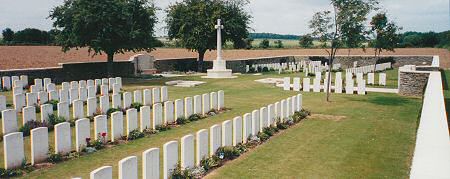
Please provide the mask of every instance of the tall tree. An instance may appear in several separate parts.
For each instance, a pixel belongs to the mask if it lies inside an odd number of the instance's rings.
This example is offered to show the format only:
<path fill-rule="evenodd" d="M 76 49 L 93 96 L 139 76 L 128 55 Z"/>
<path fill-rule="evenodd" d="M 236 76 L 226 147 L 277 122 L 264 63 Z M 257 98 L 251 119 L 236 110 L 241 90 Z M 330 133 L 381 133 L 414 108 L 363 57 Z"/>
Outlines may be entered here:
<path fill-rule="evenodd" d="M 372 19 L 370 23 L 372 27 L 372 31 L 375 37 L 374 38 L 371 43 L 371 44 L 374 49 L 375 53 L 375 56 L 378 60 L 378 58 L 380 54 L 383 50 L 390 51 L 394 52 L 398 42 L 399 42 L 400 37 L 397 33 L 401 28 L 397 26 L 394 22 L 389 22 L 389 21 L 385 13 L 379 13 L 372 17 Z"/>
<path fill-rule="evenodd" d="M 365 19 L 367 14 L 365 13 L 357 13 L 357 9 L 365 8 L 369 7 L 369 12 L 373 9 L 374 5 L 379 3 L 375 0 L 331 0 L 332 10 L 328 10 L 320 12 L 314 14 L 312 19 L 309 23 L 309 27 L 314 31 L 310 34 L 316 38 L 320 41 L 323 47 L 326 47 L 329 42 L 331 47 L 324 49 L 328 54 L 328 61 L 329 67 L 328 72 L 329 72 L 327 84 L 331 84 L 331 71 L 334 60 L 338 50 L 343 47 L 348 38 L 347 30 L 345 29 L 355 26 L 363 26 L 364 21 L 348 22 L 355 20 L 351 17 L 357 16 L 358 19 Z M 330 101 L 330 86 L 332 85 L 327 85 L 327 98 L 326 96 L 327 101 Z M 364 35 L 362 31 L 356 31 L 353 33 L 358 33 L 358 35 Z"/>
<path fill-rule="evenodd" d="M 14 31 L 13 31 L 9 28 L 7 28 L 2 31 L 3 41 L 7 44 L 13 43 L 12 42 L 14 38 Z"/>
<path fill-rule="evenodd" d="M 222 31 L 222 35 L 223 43 L 230 41 L 237 45 L 240 45 L 242 40 L 246 39 L 249 34 L 249 25 L 251 17 L 243 8 L 250 2 L 247 0 L 184 0 L 168 6 L 166 20 L 168 31 L 168 35 L 170 39 L 178 40 L 182 46 L 190 50 L 198 53 L 198 71 L 203 71 L 203 62 L 206 51 L 216 49 L 217 34 L 215 29 L 215 25 L 218 19 L 221 19 L 225 27 Z"/>
<path fill-rule="evenodd" d="M 300 38 L 300 42 L 299 40 L 300 47 L 305 48 L 309 48 L 313 47 L 314 43 L 313 45 L 313 41 L 314 39 L 310 36 L 312 35 L 305 35 L 301 37 Z"/>
<path fill-rule="evenodd" d="M 54 21 L 53 26 L 61 31 L 56 36 L 58 42 L 62 47 L 65 52 L 73 48 L 88 47 L 89 51 L 95 55 L 104 53 L 107 54 L 107 68 L 108 76 L 113 76 L 113 63 L 115 54 L 130 51 L 145 51 L 149 52 L 154 49 L 156 41 L 154 34 L 154 27 L 157 20 L 155 13 L 156 11 L 153 1 L 141 0 L 66 0 L 63 5 L 54 8 L 49 17 Z"/>

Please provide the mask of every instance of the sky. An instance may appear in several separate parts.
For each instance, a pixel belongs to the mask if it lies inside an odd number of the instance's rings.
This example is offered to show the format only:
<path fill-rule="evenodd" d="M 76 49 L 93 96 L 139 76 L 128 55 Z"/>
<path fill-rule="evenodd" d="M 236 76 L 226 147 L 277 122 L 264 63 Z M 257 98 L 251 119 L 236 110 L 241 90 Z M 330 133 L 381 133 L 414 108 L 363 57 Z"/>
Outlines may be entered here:
<path fill-rule="evenodd" d="M 250 4 L 245 8 L 253 17 L 251 27 L 254 32 L 263 32 L 300 35 L 309 33 L 308 22 L 314 13 L 320 11 L 325 10 L 330 8 L 329 0 L 250 0 Z M 418 31 L 422 32 L 433 31 L 439 32 L 443 31 L 450 30 L 450 21 L 449 4 L 450 0 L 380 0 L 383 9 L 387 12 L 389 17 L 396 22 L 399 26 L 403 27 L 403 31 Z M 15 31 L 27 28 L 36 28 L 49 31 L 52 27 L 52 21 L 47 18 L 51 9 L 56 6 L 62 4 L 64 0 L 0 0 L 0 31 L 8 27 Z M 163 22 L 165 15 L 163 10 L 171 3 L 176 2 L 176 0 L 154 0 L 156 6 L 160 8 L 157 14 L 159 19 L 156 31 L 156 36 L 164 36 L 166 32 L 164 29 L 165 24 Z"/>

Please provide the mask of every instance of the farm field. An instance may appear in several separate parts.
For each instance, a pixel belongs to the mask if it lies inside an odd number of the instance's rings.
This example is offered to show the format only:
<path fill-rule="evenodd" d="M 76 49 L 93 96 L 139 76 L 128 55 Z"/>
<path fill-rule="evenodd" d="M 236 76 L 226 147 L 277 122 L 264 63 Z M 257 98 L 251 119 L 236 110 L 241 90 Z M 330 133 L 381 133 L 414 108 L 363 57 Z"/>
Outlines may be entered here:
<path fill-rule="evenodd" d="M 417 122 L 421 106 L 421 99 L 404 97 L 393 94 L 370 93 L 366 96 L 338 94 L 333 94 L 331 103 L 325 103 L 325 93 L 303 93 L 303 103 L 305 108 L 312 111 L 313 116 L 294 127 L 289 129 L 252 151 L 208 175 L 211 178 L 253 178 L 294 177 L 303 176 L 309 178 L 325 178 L 336 177 L 349 178 L 368 177 L 407 178 L 408 174 L 414 145 Z M 194 88 L 169 87 L 169 98 L 173 99 L 220 90 L 225 90 L 225 105 L 232 110 L 200 121 L 190 123 L 152 136 L 143 138 L 111 148 L 58 164 L 49 168 L 37 170 L 27 174 L 24 178 L 68 178 L 78 176 L 88 178 L 89 172 L 103 165 L 109 165 L 113 166 L 114 179 L 117 177 L 117 165 L 119 160 L 132 155 L 139 156 L 139 171 L 141 171 L 141 155 L 144 150 L 154 147 L 161 147 L 166 141 L 177 140 L 183 136 L 247 113 L 255 109 L 296 94 L 294 91 L 283 91 L 279 88 L 253 81 L 261 78 L 272 77 L 298 76 L 300 74 L 268 74 L 263 76 L 243 75 L 233 80 L 201 79 L 195 76 L 150 80 L 124 79 L 124 86 L 127 91 L 162 85 L 165 81 L 178 79 L 197 80 L 205 80 L 207 84 Z M 284 150 L 289 150 L 288 155 L 282 155 Z"/>
<path fill-rule="evenodd" d="M 87 49 L 83 48 L 78 50 L 72 50 L 66 53 L 62 52 L 60 47 L 54 46 L 0 46 L 0 70 L 31 68 L 58 67 L 58 63 L 79 62 L 83 62 L 106 61 L 106 55 L 93 56 L 89 54 Z M 273 49 L 271 50 L 224 50 L 223 54 L 225 59 L 229 60 L 251 58 L 290 55 L 327 55 L 324 49 Z M 396 53 L 386 52 L 381 55 L 440 55 L 441 67 L 446 68 L 450 68 L 450 52 L 446 49 L 424 48 L 420 48 L 412 49 L 396 49 Z M 157 59 L 183 58 L 190 57 L 196 58 L 198 54 L 184 49 L 159 48 L 149 54 L 153 56 Z M 366 52 L 360 49 L 355 49 L 351 51 L 351 55 L 373 55 L 373 49 L 366 49 Z M 127 60 L 133 55 L 138 53 L 128 53 L 115 55 L 115 60 Z M 205 56 L 205 60 L 212 60 L 216 58 L 216 51 L 208 51 Z M 348 51 L 345 49 L 339 50 L 339 55 L 347 55 Z"/>

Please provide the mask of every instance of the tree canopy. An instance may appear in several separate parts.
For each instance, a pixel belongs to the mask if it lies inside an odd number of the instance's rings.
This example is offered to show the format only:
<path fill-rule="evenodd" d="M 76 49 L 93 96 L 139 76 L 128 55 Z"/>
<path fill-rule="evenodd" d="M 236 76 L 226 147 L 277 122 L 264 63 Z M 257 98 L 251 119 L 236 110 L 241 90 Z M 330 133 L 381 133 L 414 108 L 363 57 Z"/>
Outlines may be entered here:
<path fill-rule="evenodd" d="M 221 19 L 223 24 L 225 27 L 222 31 L 222 42 L 231 41 L 244 47 L 245 40 L 249 34 L 249 24 L 252 17 L 242 8 L 250 2 L 246 0 L 184 0 L 168 6 L 166 22 L 169 38 L 177 40 L 181 46 L 190 50 L 198 52 L 199 56 L 199 71 L 203 71 L 202 62 L 206 51 L 216 49 L 217 34 L 215 27 L 217 19 Z"/>
<path fill-rule="evenodd" d="M 375 50 L 375 56 L 379 55 L 382 51 L 382 50 L 393 51 L 399 41 L 399 35 L 397 34 L 400 28 L 395 25 L 395 23 L 389 21 L 385 13 L 378 13 L 373 17 L 370 23 L 372 27 L 372 32 L 373 32 L 375 36 L 374 40 L 372 40 L 371 45 Z"/>
<path fill-rule="evenodd" d="M 62 47 L 63 51 L 67 51 L 73 48 L 87 47 L 94 55 L 105 53 L 108 55 L 108 74 L 111 75 L 113 58 L 114 54 L 130 51 L 151 51 L 155 46 L 157 40 L 154 37 L 154 27 L 157 20 L 155 13 L 156 9 L 153 3 L 145 0 L 66 0 L 63 5 L 54 8 L 49 16 L 53 21 L 53 26 L 61 31 L 57 36 L 57 41 Z"/>

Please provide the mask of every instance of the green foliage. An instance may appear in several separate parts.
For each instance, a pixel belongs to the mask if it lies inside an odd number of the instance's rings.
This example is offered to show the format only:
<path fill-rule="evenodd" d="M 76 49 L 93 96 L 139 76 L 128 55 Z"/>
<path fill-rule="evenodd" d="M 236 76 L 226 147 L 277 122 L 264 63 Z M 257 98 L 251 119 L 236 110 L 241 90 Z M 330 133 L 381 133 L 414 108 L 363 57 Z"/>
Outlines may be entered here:
<path fill-rule="evenodd" d="M 225 27 L 222 32 L 222 42 L 225 43 L 228 41 L 234 42 L 235 46 L 242 47 L 243 40 L 246 39 L 249 33 L 249 27 L 251 16 L 245 11 L 244 7 L 249 3 L 247 0 L 242 1 L 232 0 L 234 1 L 218 0 L 185 0 L 171 4 L 166 11 L 167 13 L 167 18 L 165 19 L 168 29 L 169 40 L 176 39 L 181 46 L 193 51 L 198 52 L 199 56 L 199 71 L 203 71 L 203 63 L 204 55 L 207 50 L 212 50 L 216 49 L 217 35 L 215 27 L 217 23 L 217 19 L 222 19 L 222 23 Z"/>
<path fill-rule="evenodd" d="M 138 109 L 137 110 L 139 113 L 140 109 L 143 105 L 140 103 L 132 103 L 131 105 L 131 109 L 132 108 Z"/>
<path fill-rule="evenodd" d="M 127 140 L 129 141 L 145 137 L 145 134 L 144 133 L 139 131 L 140 130 L 134 129 L 136 130 L 131 131 L 129 135 L 127 136 Z"/>
<path fill-rule="evenodd" d="M 249 37 L 253 39 L 275 39 L 292 40 L 299 39 L 300 37 L 301 36 L 293 35 L 285 35 L 270 33 L 250 33 Z"/>
<path fill-rule="evenodd" d="M 300 47 L 305 48 L 310 48 L 314 46 L 313 41 L 315 40 L 310 36 L 312 35 L 305 35 L 301 37 L 300 38 L 300 42 L 299 40 Z"/>
<path fill-rule="evenodd" d="M 188 120 L 191 121 L 197 121 L 201 119 L 203 119 L 201 118 L 203 117 L 198 114 L 194 114 L 190 116 L 189 116 Z"/>
<path fill-rule="evenodd" d="M 207 172 L 208 171 L 212 169 L 220 166 L 221 164 L 220 158 L 218 156 L 214 155 L 212 157 L 203 159 L 200 162 L 200 166 L 204 168 Z"/>
<path fill-rule="evenodd" d="M 171 129 L 172 128 L 168 125 L 156 125 L 155 128 L 157 131 L 166 131 Z"/>
<path fill-rule="evenodd" d="M 223 160 L 232 160 L 240 156 L 241 155 L 240 151 L 236 148 L 232 146 L 226 146 L 224 147 L 219 147 L 216 152 L 216 155 Z"/>
<path fill-rule="evenodd" d="M 9 28 L 7 28 L 3 30 L 2 33 L 3 41 L 7 44 L 11 44 L 13 42 L 14 36 L 14 31 L 13 31 Z"/>
<path fill-rule="evenodd" d="M 375 56 L 379 55 L 383 50 L 392 51 L 394 51 L 394 49 L 399 41 L 399 35 L 397 34 L 399 30 L 402 30 L 393 22 L 389 22 L 389 21 L 385 13 L 380 13 L 375 15 L 372 19 L 370 23 L 372 26 L 372 31 L 375 37 L 374 40 L 372 40 L 370 44 L 375 50 Z"/>
<path fill-rule="evenodd" d="M 22 176 L 23 172 L 21 170 L 15 169 L 7 169 L 9 170 L 2 168 L 0 168 L 0 178 L 10 178 L 15 177 Z"/>
<path fill-rule="evenodd" d="M 170 171 L 169 171 L 171 174 L 170 178 L 173 179 L 186 179 L 193 178 L 192 173 L 191 174 L 190 170 L 183 170 L 180 163 L 177 163 L 176 167 Z"/>
<path fill-rule="evenodd" d="M 105 141 L 106 143 L 105 139 L 103 139 L 99 138 L 99 139 L 91 141 L 92 140 L 88 139 L 90 140 L 86 139 L 87 145 L 87 147 L 92 147 L 96 149 L 97 150 L 103 149 L 105 146 Z"/>
<path fill-rule="evenodd" d="M 180 117 L 176 119 L 176 123 L 180 125 L 189 123 L 190 121 L 184 117 Z"/>
<path fill-rule="evenodd" d="M 52 126 L 56 125 L 60 123 L 66 122 L 66 119 L 64 117 L 60 117 L 54 114 L 50 114 L 48 117 L 48 119 L 47 123 Z"/>
<path fill-rule="evenodd" d="M 19 132 L 22 132 L 23 134 L 23 136 L 29 136 L 32 129 L 38 128 L 41 127 L 48 127 L 48 124 L 47 123 L 43 123 L 39 121 L 28 121 L 28 122 L 23 125 L 23 126 L 19 128 Z"/>
<path fill-rule="evenodd" d="M 284 130 L 288 128 L 290 126 L 288 124 L 281 122 L 277 122 L 277 124 L 276 125 L 279 130 Z"/>
<path fill-rule="evenodd" d="M 111 108 L 107 110 L 107 116 L 110 117 L 112 113 L 117 112 L 122 110 L 115 108 Z"/>
<path fill-rule="evenodd" d="M 284 48 L 283 42 L 281 40 L 277 40 L 276 42 L 275 40 L 275 44 L 276 46 L 274 47 L 279 48 Z"/>
<path fill-rule="evenodd" d="M 270 41 L 267 39 L 265 39 L 261 41 L 259 45 L 259 49 L 260 48 L 266 49 L 270 47 Z"/>
<path fill-rule="evenodd" d="M 267 134 L 265 133 L 261 133 L 261 132 L 257 134 L 257 137 L 262 141 L 266 141 L 271 137 Z"/>
<path fill-rule="evenodd" d="M 55 164 L 63 161 L 63 156 L 60 154 L 59 153 L 57 154 L 52 150 L 54 149 L 50 149 L 48 153 L 47 161 L 50 163 L 51 163 Z"/>
<path fill-rule="evenodd" d="M 53 106 L 53 110 L 56 111 L 57 110 L 57 106 L 59 102 L 58 100 L 51 100 L 45 103 L 46 104 L 51 104 Z"/>
<path fill-rule="evenodd" d="M 57 41 L 65 52 L 73 48 L 86 47 L 95 55 L 103 53 L 107 54 L 108 58 L 108 72 L 111 76 L 113 59 L 114 54 L 128 52 L 146 51 L 150 52 L 155 46 L 156 42 L 154 35 L 154 26 L 157 21 L 156 12 L 156 8 L 153 3 L 146 0 L 133 0 L 129 1 L 117 0 L 70 0 L 61 5 L 54 8 L 51 12 L 49 18 L 53 20 L 53 26 L 58 29 L 62 29 L 57 36 Z"/>
<path fill-rule="evenodd" d="M 408 48 L 415 47 L 415 48 L 420 47 L 418 48 L 425 47 L 437 47 L 441 48 L 450 46 L 450 31 L 445 31 L 440 33 L 430 32 L 424 32 L 426 33 L 418 32 L 406 32 L 400 35 L 400 40 L 398 47 Z"/>

